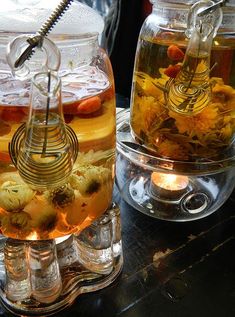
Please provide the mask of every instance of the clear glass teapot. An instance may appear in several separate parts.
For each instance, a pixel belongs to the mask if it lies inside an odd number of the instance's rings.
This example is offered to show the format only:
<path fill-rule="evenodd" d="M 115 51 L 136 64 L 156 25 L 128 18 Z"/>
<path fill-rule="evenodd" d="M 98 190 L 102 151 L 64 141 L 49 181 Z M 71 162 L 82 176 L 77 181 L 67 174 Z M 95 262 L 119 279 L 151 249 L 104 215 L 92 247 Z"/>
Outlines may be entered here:
<path fill-rule="evenodd" d="M 230 152 L 234 138 L 235 132 L 234 110 L 235 106 L 235 83 L 234 78 L 235 56 L 235 13 L 233 1 L 200 1 L 162 1 L 154 0 L 153 5 L 153 10 L 144 23 L 140 35 L 136 55 L 131 102 L 131 124 L 132 132 L 136 139 L 156 156 L 181 161 L 219 160 L 234 154 Z"/>
<path fill-rule="evenodd" d="M 17 239 L 33 240 L 52 239 L 74 233 L 78 233 L 106 211 L 111 202 L 114 176 L 115 150 L 115 105 L 113 75 L 109 59 L 97 42 L 103 27 L 103 19 L 88 7 L 77 2 L 72 3 L 69 9 L 53 30 L 48 37 L 57 47 L 61 55 L 58 74 L 50 76 L 51 91 L 49 95 L 42 88 L 49 80 L 45 74 L 54 53 L 50 57 L 50 48 L 37 50 L 26 63 L 29 70 L 26 74 L 14 72 L 17 77 L 13 76 L 6 57 L 6 46 L 9 54 L 15 39 L 21 36 L 32 36 L 46 20 L 59 1 L 13 1 L 7 0 L 0 10 L 1 23 L 0 38 L 0 177 L 0 230 L 5 236 Z M 43 153 L 38 157 L 38 147 L 43 147 L 43 139 L 47 134 L 47 149 L 55 139 L 53 127 L 55 121 L 52 113 L 47 119 L 47 126 L 42 128 L 40 109 L 47 104 L 49 99 L 53 109 L 57 108 L 56 115 L 60 115 L 60 131 L 56 134 L 61 142 L 55 144 L 59 154 Z M 41 167 L 36 170 L 38 175 L 28 177 L 34 165 L 25 168 L 25 164 L 33 160 Z M 58 163 L 55 168 L 53 177 L 46 175 L 45 171 L 52 161 Z M 72 144 L 76 143 L 74 152 L 70 155 L 71 146 L 61 145 L 67 137 Z M 21 139 L 17 139 L 22 131 L 22 124 L 26 124 L 27 128 Z M 30 129 L 33 117 L 38 129 Z M 63 166 L 64 158 L 71 160 L 68 165 Z M 37 139 L 33 138 L 37 132 Z"/>

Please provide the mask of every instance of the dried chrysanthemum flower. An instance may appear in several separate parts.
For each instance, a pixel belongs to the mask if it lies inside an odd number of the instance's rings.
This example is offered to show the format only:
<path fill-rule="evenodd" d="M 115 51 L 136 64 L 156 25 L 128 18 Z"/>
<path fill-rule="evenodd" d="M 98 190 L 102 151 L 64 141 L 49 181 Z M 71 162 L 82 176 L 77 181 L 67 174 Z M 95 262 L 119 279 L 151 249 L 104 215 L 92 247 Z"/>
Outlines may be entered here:
<path fill-rule="evenodd" d="M 176 142 L 169 140 L 166 139 L 159 144 L 158 145 L 158 152 L 161 156 L 166 157 L 168 157 L 179 160 L 187 160 L 188 158 L 188 153 L 186 148 L 185 148 L 180 144 Z"/>
<path fill-rule="evenodd" d="M 216 99 L 226 103 L 228 101 L 235 98 L 235 89 L 232 87 L 228 85 L 220 84 L 216 83 L 212 90 L 213 96 L 213 98 L 217 98 Z"/>
<path fill-rule="evenodd" d="M 35 194 L 33 190 L 26 184 L 18 184 L 13 181 L 6 181 L 1 185 L 0 190 L 0 207 L 1 207 L 7 211 L 18 211 L 23 209 L 26 204 L 30 202 L 33 198 Z"/>
<path fill-rule="evenodd" d="M 28 235 L 32 229 L 31 218 L 29 214 L 23 211 L 19 211 L 21 212 L 13 213 L 9 213 L 3 216 L 1 220 L 1 228 L 4 235 L 9 236 L 15 236 L 19 238 L 22 238 Z"/>
<path fill-rule="evenodd" d="M 16 184 L 25 184 L 25 183 L 17 172 L 5 172 L 0 175 L 0 186 L 2 186 L 2 184 L 8 181 L 13 182 Z"/>
<path fill-rule="evenodd" d="M 199 113 L 193 116 L 183 116 L 179 114 L 172 111 L 169 112 L 170 117 L 175 119 L 175 124 L 179 132 L 179 133 L 183 134 L 185 133 L 191 136 L 196 136 L 200 137 L 203 135 L 207 134 L 213 129 L 215 129 L 217 123 L 219 118 L 218 108 L 213 104 L 209 104 L 208 106 Z"/>
<path fill-rule="evenodd" d="M 64 207 L 70 204 L 74 201 L 75 197 L 74 191 L 71 187 L 70 184 L 67 184 L 52 190 L 45 193 L 46 197 L 54 206 L 59 207 Z"/>
<path fill-rule="evenodd" d="M 92 164 L 95 162 L 97 162 L 106 158 L 110 155 L 112 151 L 108 150 L 104 151 L 98 150 L 100 151 L 95 151 L 92 149 L 87 152 L 79 152 L 77 157 L 76 164 L 83 165 Z"/>
<path fill-rule="evenodd" d="M 56 226 L 58 220 L 57 213 L 57 212 L 53 206 L 49 204 L 46 200 L 40 199 L 33 199 L 24 209 L 30 216 L 32 220 L 32 225 L 37 232 L 41 235 L 43 232 L 47 233 L 52 231 Z"/>
<path fill-rule="evenodd" d="M 99 191 L 101 187 L 107 180 L 111 178 L 111 173 L 109 169 L 99 166 L 88 165 L 84 166 L 80 166 L 77 170 L 77 174 L 70 175 L 69 182 L 73 189 L 79 190 L 79 192 L 84 196 L 88 196 L 94 193 Z"/>
<path fill-rule="evenodd" d="M 97 180 L 94 178 L 88 178 L 83 176 L 73 175 L 72 178 L 72 182 L 74 186 L 83 196 L 90 195 L 96 192 L 100 189 L 101 185 L 101 183 Z"/>

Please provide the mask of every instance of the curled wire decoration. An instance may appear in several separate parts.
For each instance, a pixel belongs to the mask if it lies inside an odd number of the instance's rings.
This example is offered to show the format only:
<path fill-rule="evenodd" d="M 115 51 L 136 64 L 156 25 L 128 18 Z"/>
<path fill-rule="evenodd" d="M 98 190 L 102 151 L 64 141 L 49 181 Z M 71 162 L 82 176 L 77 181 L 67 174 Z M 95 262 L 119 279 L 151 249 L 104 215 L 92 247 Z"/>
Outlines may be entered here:
<path fill-rule="evenodd" d="M 48 188 L 57 186 L 64 182 L 71 172 L 70 161 L 73 165 L 77 158 L 79 147 L 77 137 L 73 129 L 66 125 L 65 125 L 67 137 L 67 148 L 64 147 L 64 140 L 61 140 L 61 135 L 56 128 L 52 127 L 50 133 L 52 137 L 50 143 L 49 141 L 50 148 L 47 152 L 48 157 L 48 161 L 44 162 L 45 157 L 41 157 L 41 150 L 42 144 L 40 131 L 33 131 L 34 134 L 31 140 L 27 140 L 26 135 L 26 124 L 24 123 L 16 130 L 10 143 L 9 144 L 9 153 L 13 163 L 18 170 L 23 180 L 33 187 L 37 188 L 39 190 L 43 190 Z M 25 149 L 30 148 L 30 151 L 25 151 Z M 54 155 L 54 159 L 50 158 Z M 62 153 L 62 155 L 58 154 Z"/>
<path fill-rule="evenodd" d="M 15 167 L 17 167 L 17 160 L 18 154 L 22 145 L 22 141 L 24 140 L 25 131 L 25 127 L 26 125 L 24 122 L 16 131 L 13 136 L 10 143 L 8 145 L 8 149 L 11 160 Z"/>
<path fill-rule="evenodd" d="M 186 86 L 180 83 L 177 85 L 171 85 L 170 93 L 167 96 L 167 100 L 171 109 L 175 111 L 180 113 L 184 113 L 189 115 L 194 114 L 199 112 L 207 105 L 210 100 L 210 88 L 208 84 L 196 87 L 196 86 L 192 87 L 191 89 L 186 91 L 185 87 Z"/>

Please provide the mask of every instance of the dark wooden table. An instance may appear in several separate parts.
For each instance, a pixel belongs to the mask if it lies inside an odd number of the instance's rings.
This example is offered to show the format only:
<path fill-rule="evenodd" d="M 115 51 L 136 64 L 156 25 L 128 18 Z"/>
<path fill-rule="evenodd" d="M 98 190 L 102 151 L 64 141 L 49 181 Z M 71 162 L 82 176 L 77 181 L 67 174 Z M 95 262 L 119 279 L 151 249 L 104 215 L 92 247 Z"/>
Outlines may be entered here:
<path fill-rule="evenodd" d="M 55 316 L 62 317 L 111 317 L 115 316 L 126 317 L 209 317 L 213 316 L 228 317 L 235 317 L 235 241 L 234 237 L 235 229 L 235 192 L 223 206 L 223 207 L 212 215 L 198 221 L 183 223 L 174 223 L 157 220 L 142 214 L 129 206 L 116 195 L 116 200 L 120 203 L 122 218 L 122 232 L 124 259 L 124 267 L 122 273 L 112 285 L 100 291 L 83 295 L 77 298 L 73 305 Z"/>
<path fill-rule="evenodd" d="M 117 196 L 121 208 L 122 220 L 122 232 L 124 259 L 124 267 L 121 275 L 112 285 L 100 291 L 90 294 L 81 295 L 72 306 L 57 316 L 64 317 L 72 316 L 87 317 L 110 317 L 114 316 L 127 317 L 205 317 L 217 316 L 224 317 L 235 317 L 235 311 L 235 193 L 234 193 L 219 211 L 201 220 L 184 223 L 174 223 L 157 220 L 144 215 L 130 207 Z"/>

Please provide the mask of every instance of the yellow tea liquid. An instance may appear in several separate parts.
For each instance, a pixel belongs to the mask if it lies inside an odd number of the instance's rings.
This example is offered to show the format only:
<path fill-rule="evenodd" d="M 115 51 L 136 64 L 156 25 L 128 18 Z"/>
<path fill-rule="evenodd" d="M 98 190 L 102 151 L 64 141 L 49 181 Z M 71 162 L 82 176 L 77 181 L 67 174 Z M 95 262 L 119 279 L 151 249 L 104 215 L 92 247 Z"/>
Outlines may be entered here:
<path fill-rule="evenodd" d="M 228 149 L 233 141 L 235 129 L 234 111 L 235 107 L 235 81 L 234 77 L 235 65 L 235 46 L 234 39 L 217 37 L 214 41 L 210 59 L 210 69 L 208 83 L 208 95 L 201 94 L 201 103 L 195 104 L 195 109 L 185 115 L 181 113 L 188 106 L 187 98 L 177 100 L 173 90 L 169 92 L 169 87 L 176 78 L 181 69 L 188 42 L 186 40 L 183 32 L 176 35 L 174 32 L 165 31 L 158 34 L 156 38 L 141 38 L 138 45 L 136 56 L 136 62 L 133 81 L 131 104 L 131 125 L 133 136 L 156 156 L 178 160 L 189 161 L 194 161 L 198 159 L 209 159 L 220 156 L 224 149 Z M 204 60 L 200 55 L 195 65 L 203 74 Z M 193 84 L 197 84 L 200 78 L 195 77 Z M 203 102 L 207 102 L 205 108 Z M 176 105 L 175 109 L 171 105 Z M 203 80 L 206 81 L 206 75 Z M 181 111 L 177 111 L 178 107 Z"/>
<path fill-rule="evenodd" d="M 50 239 L 67 235 L 73 233 L 78 233 L 90 224 L 97 218 L 104 213 L 111 203 L 114 174 L 115 152 L 115 102 L 114 89 L 106 77 L 106 82 L 97 88 L 95 81 L 89 91 L 83 91 L 83 96 L 76 95 L 77 83 L 67 84 L 63 96 L 64 120 L 73 129 L 77 136 L 79 144 L 79 152 L 71 174 L 62 186 L 42 191 L 35 190 L 22 180 L 11 160 L 8 150 L 8 145 L 19 126 L 27 120 L 28 105 L 24 103 L 26 98 L 21 100 L 16 104 L 17 96 L 4 100 L 2 97 L 0 108 L 0 230 L 5 236 L 17 239 L 33 240 L 38 239 Z"/>

